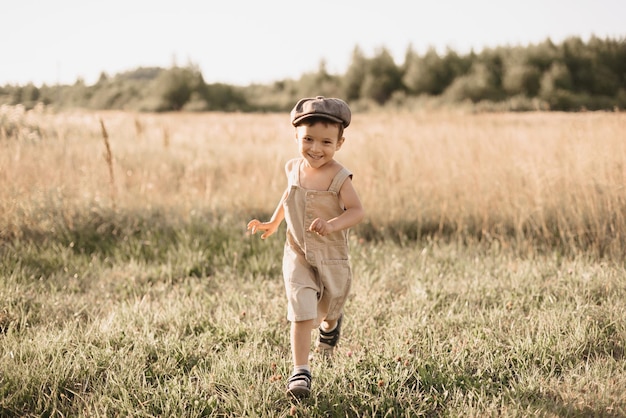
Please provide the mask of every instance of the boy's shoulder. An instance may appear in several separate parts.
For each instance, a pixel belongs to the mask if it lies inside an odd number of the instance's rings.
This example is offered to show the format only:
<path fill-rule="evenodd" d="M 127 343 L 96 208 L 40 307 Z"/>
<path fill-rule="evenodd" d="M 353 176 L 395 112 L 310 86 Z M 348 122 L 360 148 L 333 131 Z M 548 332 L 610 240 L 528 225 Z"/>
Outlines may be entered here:
<path fill-rule="evenodd" d="M 302 157 L 295 157 L 287 161 L 286 165 L 291 166 L 292 166 L 300 161 L 304 160 L 303 159 Z"/>
<path fill-rule="evenodd" d="M 296 157 L 287 161 L 285 165 L 285 171 L 288 173 L 301 161 L 304 159 L 300 157 Z"/>

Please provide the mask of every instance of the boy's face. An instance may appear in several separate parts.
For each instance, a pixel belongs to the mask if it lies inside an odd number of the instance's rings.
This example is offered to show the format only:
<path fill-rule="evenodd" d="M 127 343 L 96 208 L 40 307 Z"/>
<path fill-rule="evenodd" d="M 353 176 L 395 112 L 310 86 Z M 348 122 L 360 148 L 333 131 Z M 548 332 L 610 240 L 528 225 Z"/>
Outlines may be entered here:
<path fill-rule="evenodd" d="M 298 143 L 300 153 L 306 160 L 311 167 L 320 168 L 329 162 L 333 160 L 335 152 L 339 150 L 343 144 L 344 138 L 339 138 L 339 127 L 332 123 L 318 122 L 310 126 L 302 124 L 296 127 L 296 139 Z"/>

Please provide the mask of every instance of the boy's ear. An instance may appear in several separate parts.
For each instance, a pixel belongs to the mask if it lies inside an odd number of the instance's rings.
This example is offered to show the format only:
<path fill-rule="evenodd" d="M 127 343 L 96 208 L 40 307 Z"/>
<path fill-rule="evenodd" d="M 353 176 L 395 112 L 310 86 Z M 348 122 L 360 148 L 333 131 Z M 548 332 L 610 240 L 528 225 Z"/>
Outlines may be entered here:
<path fill-rule="evenodd" d="M 343 144 L 345 140 L 345 137 L 341 137 L 337 142 L 337 145 L 336 149 L 339 150 Z"/>

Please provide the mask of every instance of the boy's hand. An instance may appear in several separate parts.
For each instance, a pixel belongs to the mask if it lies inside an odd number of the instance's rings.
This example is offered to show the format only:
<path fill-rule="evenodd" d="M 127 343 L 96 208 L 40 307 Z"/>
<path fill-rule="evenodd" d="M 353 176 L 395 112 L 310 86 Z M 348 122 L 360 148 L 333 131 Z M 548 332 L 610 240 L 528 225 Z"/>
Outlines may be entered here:
<path fill-rule="evenodd" d="M 310 225 L 309 230 L 316 233 L 321 236 L 325 236 L 335 231 L 331 224 L 324 220 L 320 218 L 316 218 Z"/>
<path fill-rule="evenodd" d="M 276 230 L 277 228 L 274 224 L 260 221 L 256 219 L 254 219 L 249 222 L 247 226 L 247 230 L 251 231 L 251 234 L 254 234 L 259 231 L 265 231 L 261 236 L 262 239 L 265 239 L 272 235 Z"/>

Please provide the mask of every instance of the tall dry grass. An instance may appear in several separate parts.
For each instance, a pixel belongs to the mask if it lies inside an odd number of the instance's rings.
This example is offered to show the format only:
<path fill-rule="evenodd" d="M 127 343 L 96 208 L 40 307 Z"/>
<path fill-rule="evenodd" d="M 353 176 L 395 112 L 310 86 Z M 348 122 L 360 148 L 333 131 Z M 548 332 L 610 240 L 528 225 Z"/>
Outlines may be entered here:
<path fill-rule="evenodd" d="M 365 237 L 391 236 L 403 238 L 430 236 L 483 241 L 519 248 L 561 248 L 569 252 L 590 251 L 597 255 L 622 254 L 626 246 L 626 115 L 622 113 L 531 113 L 516 114 L 398 113 L 355 114 L 353 124 L 346 131 L 347 142 L 336 157 L 354 172 L 354 182 L 367 210 L 367 221 L 359 228 Z M 287 114 L 137 114 L 118 112 L 48 114 L 40 109 L 30 112 L 4 107 L 1 115 L 3 138 L 0 144 L 0 234 L 5 237 L 18 236 L 24 227 L 46 229 L 60 216 L 70 227 L 73 219 L 116 204 L 118 210 L 150 210 L 164 208 L 184 218 L 192 213 L 211 211 L 243 217 L 271 213 L 285 185 L 283 164 L 298 153 Z M 114 161 L 107 165 L 100 120 L 105 124 Z M 109 190 L 114 175 L 114 194 Z"/>

